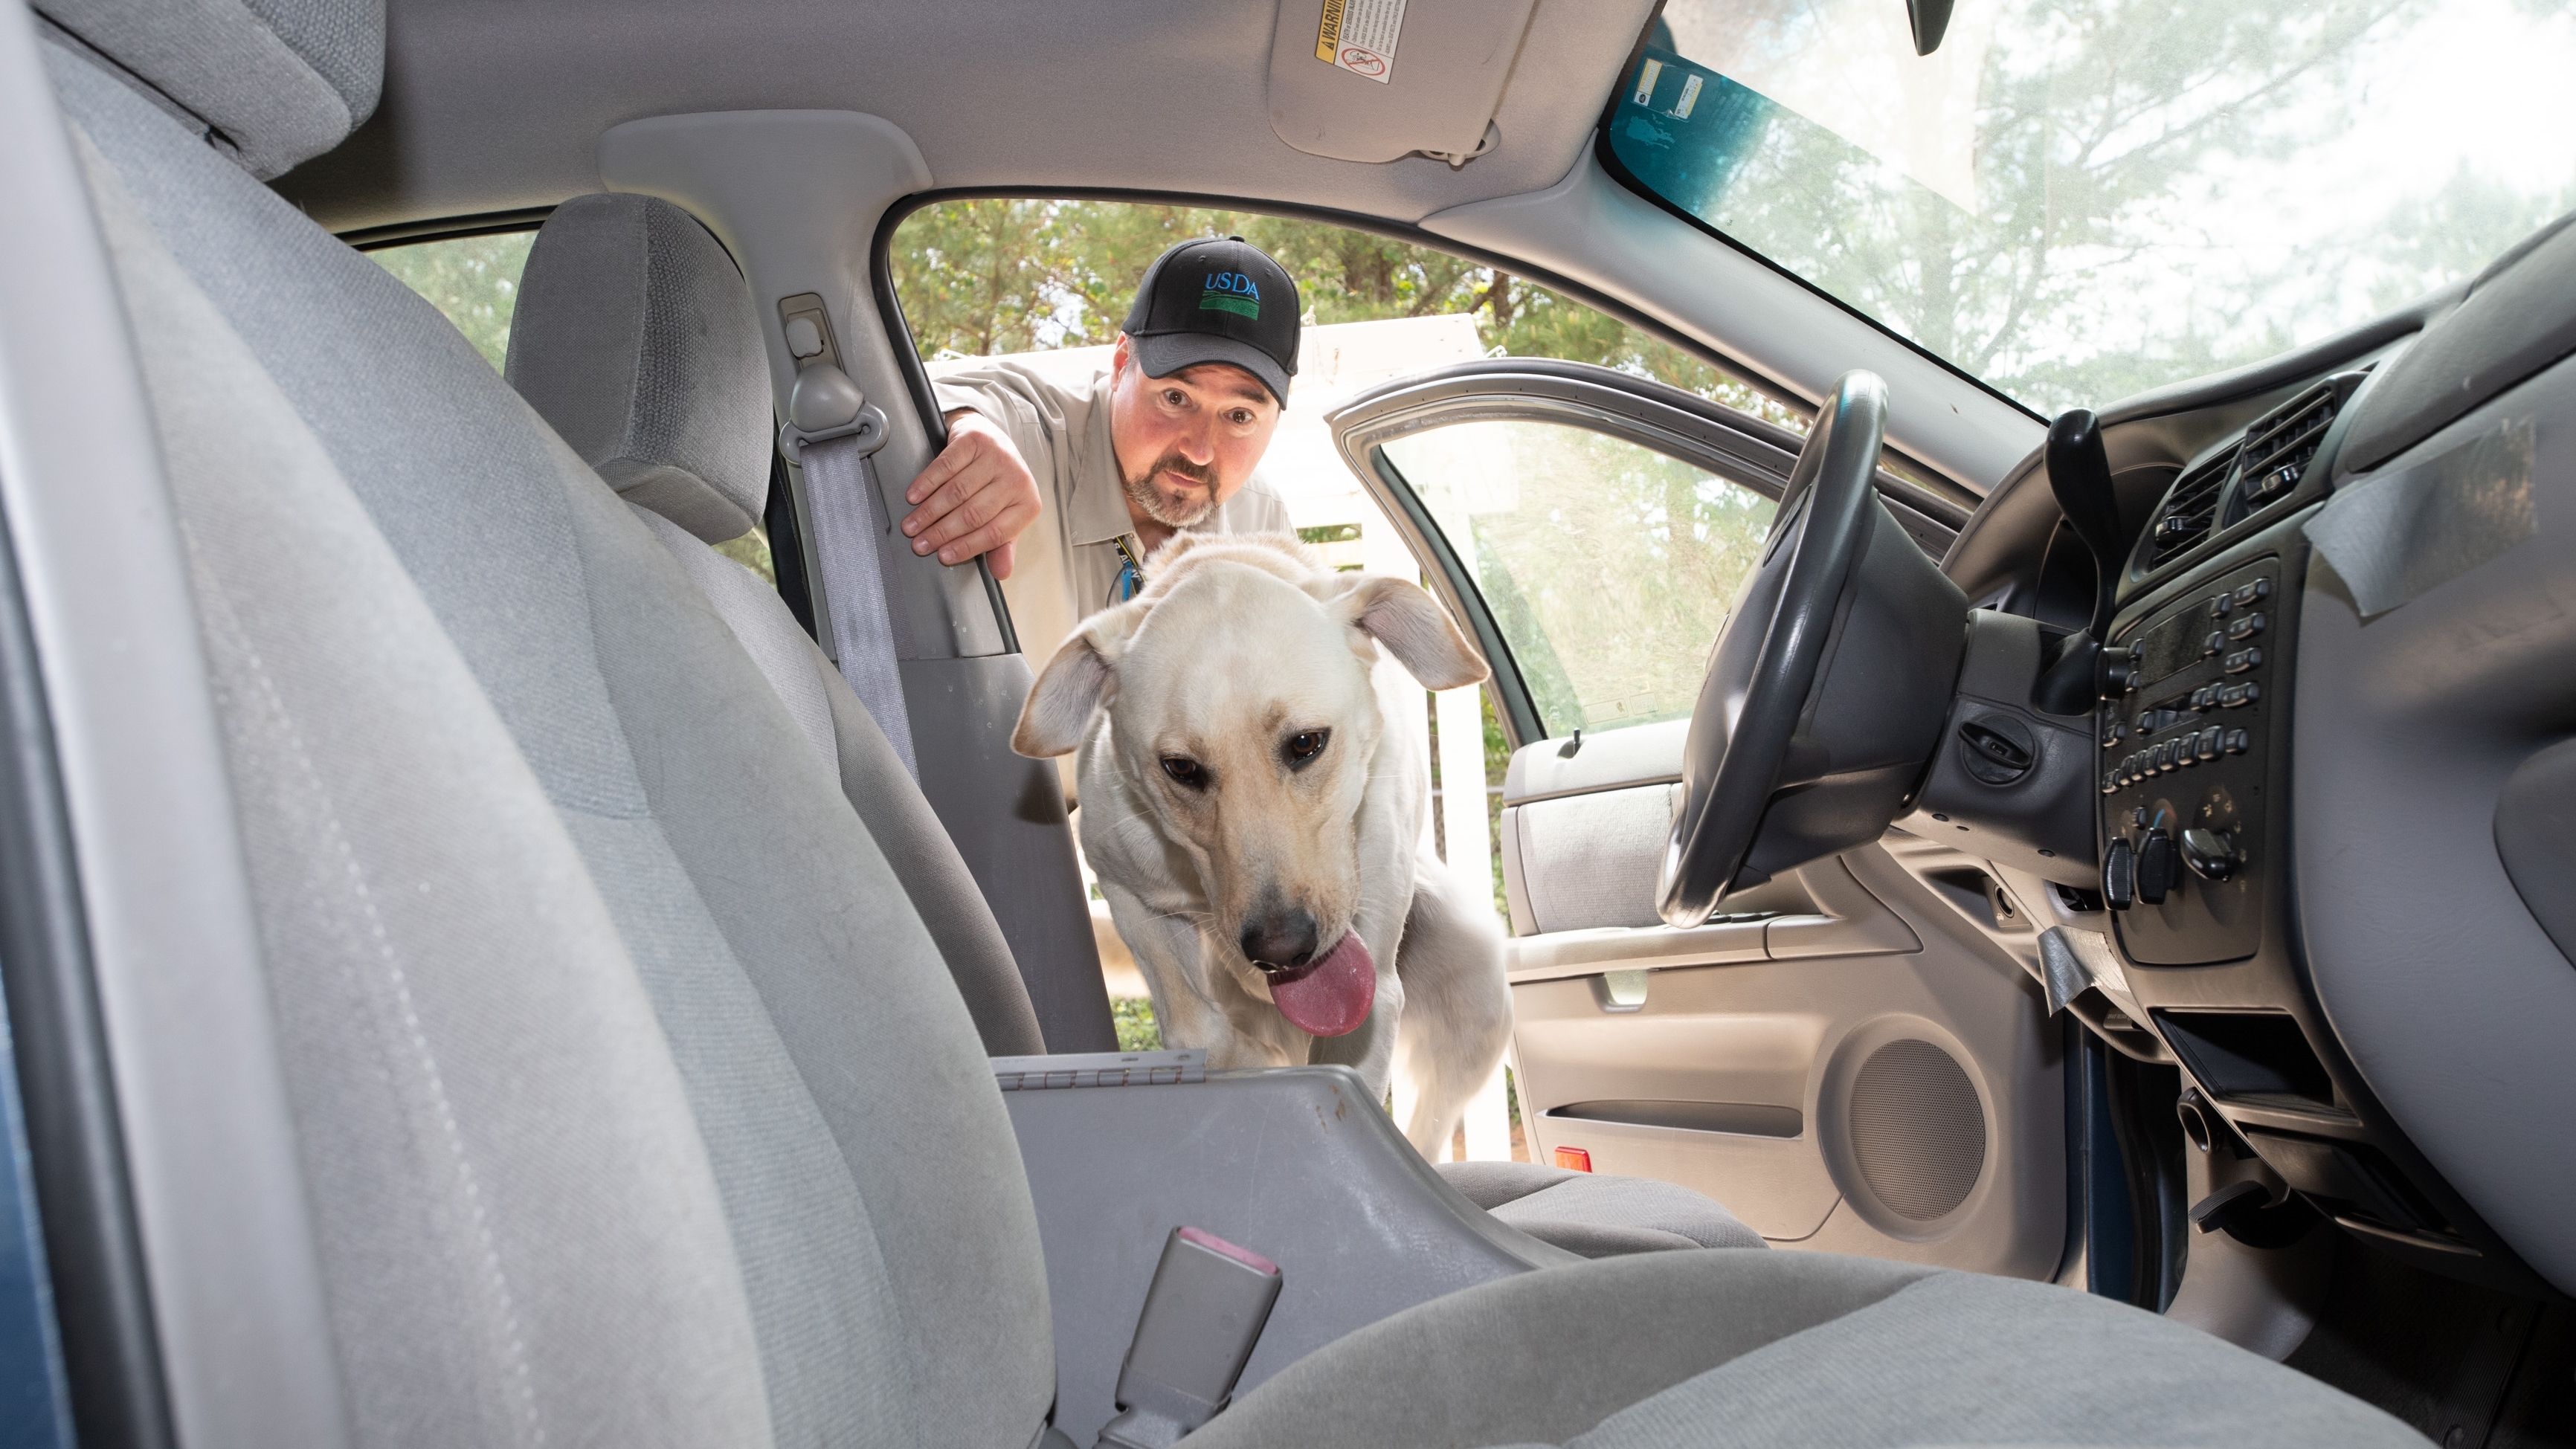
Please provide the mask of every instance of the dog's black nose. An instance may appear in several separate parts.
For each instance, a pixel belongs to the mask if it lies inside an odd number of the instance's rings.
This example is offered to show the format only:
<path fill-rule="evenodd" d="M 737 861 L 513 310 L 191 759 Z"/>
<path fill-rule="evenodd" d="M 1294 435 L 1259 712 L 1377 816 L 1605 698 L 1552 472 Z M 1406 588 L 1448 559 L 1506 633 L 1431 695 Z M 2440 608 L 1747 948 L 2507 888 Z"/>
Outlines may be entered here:
<path fill-rule="evenodd" d="M 1301 909 L 1291 908 L 1256 915 L 1247 919 L 1238 938 L 1241 950 L 1249 960 L 1274 969 L 1300 967 L 1311 961 L 1317 944 L 1318 924 L 1309 913 Z"/>

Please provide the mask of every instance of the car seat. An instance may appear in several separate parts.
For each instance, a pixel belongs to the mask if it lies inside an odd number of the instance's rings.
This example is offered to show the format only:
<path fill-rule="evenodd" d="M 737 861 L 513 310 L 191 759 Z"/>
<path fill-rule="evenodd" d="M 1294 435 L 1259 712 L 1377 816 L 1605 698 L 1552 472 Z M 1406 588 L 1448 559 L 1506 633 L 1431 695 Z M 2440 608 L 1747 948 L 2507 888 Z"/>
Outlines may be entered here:
<path fill-rule="evenodd" d="M 47 0 L 44 58 L 90 191 L 163 457 L 246 859 L 303 1185 L 320 1322 L 332 1371 L 291 1388 L 336 1402 L 305 1420 L 361 1444 L 1034 1444 L 1056 1395 L 1045 1272 L 1026 1179 L 980 1039 L 931 933 L 819 750 L 666 545 L 427 305 L 258 183 L 337 142 L 375 103 L 383 15 L 356 0 Z M 2362 1445 L 2420 1442 L 2377 1410 L 2191 1329 L 2060 1288 L 1829 1255 L 1695 1251 L 1641 1255 L 1520 1274 L 1415 1307 L 1292 1365 L 1193 1435 L 1190 1444 L 2227 1442 Z M 172 1333 L 161 1344 L 182 1416 L 281 1389 L 188 1378 L 204 1346 Z"/>

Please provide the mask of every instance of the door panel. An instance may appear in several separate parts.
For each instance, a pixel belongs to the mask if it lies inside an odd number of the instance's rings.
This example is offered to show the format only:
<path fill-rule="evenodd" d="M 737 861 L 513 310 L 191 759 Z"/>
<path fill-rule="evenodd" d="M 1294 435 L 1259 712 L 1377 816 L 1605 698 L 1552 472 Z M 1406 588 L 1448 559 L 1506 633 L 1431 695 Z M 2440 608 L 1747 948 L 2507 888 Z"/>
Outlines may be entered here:
<path fill-rule="evenodd" d="M 1516 1080 L 1534 1160 L 1549 1161 L 1558 1146 L 1584 1149 L 1594 1171 L 1651 1176 L 1693 1187 L 1724 1203 L 1776 1245 L 1858 1253 L 2029 1277 L 2053 1275 L 2064 1247 L 2063 1108 L 2056 1033 L 2030 976 L 1875 845 L 1797 871 L 1808 892 L 1840 909 L 1698 928 L 1536 933 L 1510 942 Z M 1709 936 L 1731 934 L 1729 959 L 1708 962 Z"/>
<path fill-rule="evenodd" d="M 1550 932 L 1601 927 L 1646 927 L 1660 924 L 1654 893 L 1657 872 L 1670 832 L 1681 786 L 1676 782 L 1557 797 L 1506 808 L 1503 847 L 1515 860 L 1533 931 Z"/>
<path fill-rule="evenodd" d="M 2020 949 L 1994 932 L 1996 870 L 1940 843 L 1902 837 L 1816 862 L 1727 900 L 1727 914 L 1687 930 L 1660 924 L 1653 899 L 1682 775 L 1688 716 L 1727 607 L 1767 535 L 1796 440 L 1645 382 L 1596 369 L 1490 361 L 1402 382 L 1357 400 L 1330 418 L 1346 460 L 1413 535 L 1408 541 L 1493 662 L 1497 712 L 1517 746 L 1506 776 L 1499 842 L 1514 934 L 1505 949 L 1516 1016 L 1513 1060 L 1532 1157 L 1579 1147 L 1596 1171 L 1658 1177 L 1707 1192 L 1780 1247 L 1831 1249 L 2037 1278 L 2058 1270 L 2067 1222 L 2060 1040 Z"/>

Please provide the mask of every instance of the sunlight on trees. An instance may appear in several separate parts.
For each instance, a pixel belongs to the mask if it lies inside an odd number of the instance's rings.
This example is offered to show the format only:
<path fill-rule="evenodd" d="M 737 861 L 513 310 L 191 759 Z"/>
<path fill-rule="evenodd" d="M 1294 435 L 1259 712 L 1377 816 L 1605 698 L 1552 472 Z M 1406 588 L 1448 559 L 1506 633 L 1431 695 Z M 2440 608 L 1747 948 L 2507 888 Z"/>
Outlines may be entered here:
<path fill-rule="evenodd" d="M 939 203 L 916 212 L 897 231 L 896 290 L 916 345 L 924 359 L 1103 344 L 1115 339 L 1145 267 L 1167 246 L 1198 235 L 1241 235 L 1271 254 L 1298 281 L 1309 322 L 1323 324 L 1451 314 L 1474 314 L 1483 340 L 1493 354 L 1590 362 L 1655 379 L 1801 432 L 1805 418 L 1726 376 L 1688 351 L 1527 281 L 1438 251 L 1336 225 L 1246 212 L 1109 202 L 987 199 Z"/>
<path fill-rule="evenodd" d="M 498 371 L 505 363 L 518 284 L 536 233 L 524 231 L 386 247 L 367 254 L 438 308 Z"/>
<path fill-rule="evenodd" d="M 2448 160 L 2427 175 L 2350 137 L 2388 108 L 2393 92 L 2459 84 L 2459 76 L 2418 74 L 2416 57 L 2461 22 L 2429 0 L 1996 0 L 1972 90 L 1955 144 L 1974 159 L 1972 184 L 1936 193 L 1882 143 L 1869 150 L 1788 105 L 1721 79 L 1705 103 L 1672 105 L 1682 72 L 1669 66 L 1652 104 L 1623 103 L 1611 133 L 1618 157 L 1667 198 L 1806 281 L 2037 411 L 2101 405 L 2144 389 L 2261 360 L 2463 278 L 2576 201 L 2576 177 L 2532 190 Z M 1841 10 L 1809 0 L 1675 0 L 1659 44 L 1717 69 L 1770 66 L 1820 114 L 1869 108 L 1830 29 Z M 2570 42 L 2563 6 L 2520 0 L 2545 51 Z M 2415 140 L 2443 149 L 2495 142 L 2421 127 Z"/>

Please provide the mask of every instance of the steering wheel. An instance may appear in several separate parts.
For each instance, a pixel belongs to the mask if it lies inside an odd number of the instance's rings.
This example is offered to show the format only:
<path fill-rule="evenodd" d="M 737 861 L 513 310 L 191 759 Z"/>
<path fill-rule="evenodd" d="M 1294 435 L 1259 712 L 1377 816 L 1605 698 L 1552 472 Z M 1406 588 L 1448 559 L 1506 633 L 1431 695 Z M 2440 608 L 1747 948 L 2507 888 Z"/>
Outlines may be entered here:
<path fill-rule="evenodd" d="M 1729 892 L 1758 885 L 1778 872 L 1879 837 L 1922 778 L 1939 738 L 1964 646 L 1965 599 L 1887 512 L 1874 487 L 1886 416 L 1886 385 L 1872 373 L 1855 370 L 1842 376 L 1820 409 L 1791 473 L 1776 523 L 1716 642 L 1687 736 L 1682 800 L 1660 870 L 1659 913 L 1670 926 L 1702 924 Z"/>

